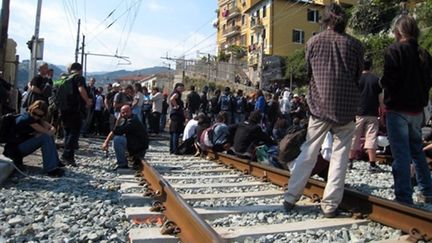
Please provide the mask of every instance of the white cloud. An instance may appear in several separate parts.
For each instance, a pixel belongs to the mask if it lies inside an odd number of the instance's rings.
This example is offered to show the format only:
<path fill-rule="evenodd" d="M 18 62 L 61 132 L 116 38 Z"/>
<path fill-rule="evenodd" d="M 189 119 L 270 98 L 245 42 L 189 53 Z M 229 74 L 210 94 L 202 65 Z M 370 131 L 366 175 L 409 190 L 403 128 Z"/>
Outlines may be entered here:
<path fill-rule="evenodd" d="M 150 1 L 147 5 L 147 7 L 150 11 L 155 12 L 159 12 L 167 8 L 165 8 L 165 7 L 156 1 L 152 0 L 154 1 Z"/>

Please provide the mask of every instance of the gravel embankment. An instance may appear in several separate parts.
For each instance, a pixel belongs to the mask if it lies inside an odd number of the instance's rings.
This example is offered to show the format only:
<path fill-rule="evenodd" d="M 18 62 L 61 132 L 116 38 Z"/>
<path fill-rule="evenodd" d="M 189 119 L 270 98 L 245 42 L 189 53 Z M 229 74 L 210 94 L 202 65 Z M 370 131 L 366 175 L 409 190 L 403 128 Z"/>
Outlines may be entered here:
<path fill-rule="evenodd" d="M 76 156 L 80 167 L 66 167 L 65 176 L 57 179 L 45 176 L 38 171 L 30 173 L 32 178 L 15 175 L 0 189 L 0 242 L 25 242 L 29 241 L 40 242 L 126 242 L 130 223 L 125 216 L 124 207 L 121 203 L 118 191 L 120 183 L 114 180 L 118 176 L 112 169 L 115 164 L 115 157 L 105 158 L 103 153 L 99 150 L 101 143 L 97 141 L 81 147 L 80 153 L 84 153 L 88 156 L 80 155 Z"/>

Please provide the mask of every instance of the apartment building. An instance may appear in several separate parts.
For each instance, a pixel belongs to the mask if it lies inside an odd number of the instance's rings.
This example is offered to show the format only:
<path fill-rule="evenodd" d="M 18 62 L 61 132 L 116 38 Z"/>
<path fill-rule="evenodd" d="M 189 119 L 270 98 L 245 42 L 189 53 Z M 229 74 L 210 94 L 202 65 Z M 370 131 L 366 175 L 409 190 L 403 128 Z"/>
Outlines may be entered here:
<path fill-rule="evenodd" d="M 262 48 L 264 54 L 268 55 L 287 56 L 297 49 L 303 48 L 306 41 L 312 36 L 320 31 L 319 19 L 322 14 L 324 4 L 332 2 L 331 0 L 223 0 L 219 0 L 218 5 L 218 20 L 216 24 L 218 29 L 217 38 L 218 50 L 222 51 L 232 45 L 242 46 L 247 48 L 248 52 L 248 63 L 252 66 L 258 64 L 258 57 Z M 337 2 L 343 5 L 350 6 L 356 3 L 356 0 L 341 0 Z"/>

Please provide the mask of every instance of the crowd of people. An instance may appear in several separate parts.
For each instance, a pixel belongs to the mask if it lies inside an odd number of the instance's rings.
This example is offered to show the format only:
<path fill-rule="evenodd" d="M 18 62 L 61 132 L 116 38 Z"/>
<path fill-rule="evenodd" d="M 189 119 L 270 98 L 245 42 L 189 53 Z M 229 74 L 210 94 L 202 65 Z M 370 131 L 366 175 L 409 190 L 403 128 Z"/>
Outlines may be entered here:
<path fill-rule="evenodd" d="M 290 170 L 291 176 L 283 203 L 285 210 L 292 210 L 302 194 L 310 175 L 317 174 L 325 179 L 326 186 L 320 206 L 325 217 L 334 217 L 338 215 L 338 207 L 342 200 L 346 171 L 353 168 L 361 153 L 366 154 L 371 174 L 384 172 L 376 163 L 377 138 L 380 133 L 387 134 L 393 159 L 392 169 L 396 201 L 413 205 L 413 170 L 420 193 L 417 197 L 423 202 L 432 203 L 432 182 L 424 151 L 421 131 L 423 119 L 423 108 L 428 105 L 430 88 L 432 84 L 432 59 L 429 53 L 419 46 L 417 40 L 420 33 L 414 18 L 402 14 L 395 23 L 394 32 L 397 41 L 388 47 L 385 53 L 384 73 L 381 78 L 372 73 L 372 60 L 364 56 L 364 49 L 360 41 L 345 33 L 347 18 L 343 9 L 337 3 L 326 6 L 322 21 L 324 30 L 310 39 L 306 45 L 306 55 L 309 90 L 307 95 L 293 93 L 290 89 L 275 87 L 274 92 L 266 93 L 261 90 L 248 94 L 241 90 L 232 91 L 228 86 L 221 90 L 210 90 L 205 86 L 199 94 L 194 86 L 190 86 L 185 98 L 185 85 L 177 82 L 169 95 L 154 87 L 150 90 L 138 83 L 124 87 L 117 83 L 108 86 L 106 90 L 96 87 L 96 80 L 90 79 L 88 84 L 82 74 L 82 66 L 78 63 L 72 64 L 63 79 L 72 89 L 59 101 L 60 89 L 56 89 L 57 81 L 53 82 L 47 64 L 42 64 L 39 69 L 39 75 L 29 82 L 28 91 L 23 98 L 25 111 L 15 117 L 15 135 L 6 143 L 4 155 L 13 159 L 18 166 L 22 166 L 22 158 L 41 147 L 44 171 L 50 176 L 60 176 L 64 173 L 60 167 L 66 165 L 77 166 L 75 155 L 79 137 L 94 134 L 106 136 L 102 149 L 108 150 L 111 139 L 119 168 L 128 168 L 128 155 L 138 162 L 144 157 L 148 147 L 149 135 L 164 132 L 167 126 L 170 137 L 169 152 L 173 154 L 193 154 L 203 156 L 209 151 L 229 153 L 247 159 Z M 58 157 L 53 137 L 59 127 L 62 123 L 64 146 L 62 155 Z"/>

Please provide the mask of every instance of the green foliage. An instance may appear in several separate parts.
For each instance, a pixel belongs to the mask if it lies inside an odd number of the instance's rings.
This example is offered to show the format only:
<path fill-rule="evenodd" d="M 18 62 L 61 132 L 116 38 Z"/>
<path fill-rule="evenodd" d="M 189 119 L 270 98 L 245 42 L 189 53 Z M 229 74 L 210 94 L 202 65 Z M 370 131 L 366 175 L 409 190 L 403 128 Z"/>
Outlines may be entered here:
<path fill-rule="evenodd" d="M 240 59 L 246 56 L 247 52 L 246 48 L 242 46 L 232 45 L 227 48 L 227 52 L 231 53 L 235 58 Z"/>
<path fill-rule="evenodd" d="M 415 11 L 416 17 L 416 21 L 417 19 L 420 28 L 427 28 L 432 26 L 432 0 L 426 0 L 419 6 L 418 6 Z"/>
<path fill-rule="evenodd" d="M 303 47 L 302 49 L 298 49 L 293 52 L 290 56 L 286 57 L 286 62 L 285 60 L 286 66 L 285 79 L 290 79 L 291 71 L 293 75 L 293 82 L 297 84 L 306 84 L 308 80 L 307 79 L 306 61 L 305 58 L 305 50 Z"/>
<path fill-rule="evenodd" d="M 428 50 L 429 53 L 432 53 L 432 27 L 430 27 L 428 28 L 423 30 L 421 35 L 420 38 L 419 42 L 421 46 L 427 50 Z"/>
<path fill-rule="evenodd" d="M 377 75 L 381 75 L 383 73 L 384 59 L 384 54 L 385 50 L 388 46 L 394 42 L 394 38 L 390 37 L 386 34 L 377 34 L 375 35 L 371 35 L 361 36 L 359 37 L 363 44 L 365 48 L 365 56 L 369 58 L 373 61 L 373 70 Z"/>
<path fill-rule="evenodd" d="M 230 55 L 222 51 L 221 53 L 220 51 L 217 57 L 217 61 L 220 62 L 228 62 L 230 58 Z"/>
<path fill-rule="evenodd" d="M 305 85 L 297 87 L 293 90 L 294 95 L 295 94 L 302 95 L 306 95 L 308 91 L 308 85 Z"/>
<path fill-rule="evenodd" d="M 360 34 L 376 34 L 390 29 L 392 21 L 399 11 L 399 5 L 395 1 L 375 0 L 364 0 L 359 2 L 359 4 L 352 8 L 351 17 L 349 22 L 349 26 L 353 29 L 355 33 Z"/>

